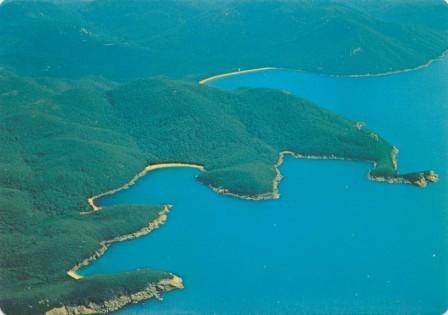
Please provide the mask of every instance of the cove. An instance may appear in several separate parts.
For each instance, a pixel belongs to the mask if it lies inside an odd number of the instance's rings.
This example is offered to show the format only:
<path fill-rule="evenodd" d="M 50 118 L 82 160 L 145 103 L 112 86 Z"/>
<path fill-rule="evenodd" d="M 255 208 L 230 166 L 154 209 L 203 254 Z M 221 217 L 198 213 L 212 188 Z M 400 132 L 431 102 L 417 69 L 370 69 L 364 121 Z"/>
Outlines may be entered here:
<path fill-rule="evenodd" d="M 129 189 L 98 200 L 100 206 L 144 203 L 173 205 L 167 221 L 161 228 L 142 238 L 113 245 L 104 256 L 81 271 L 83 275 L 118 272 L 145 267 L 172 272 L 184 279 L 185 289 L 164 294 L 164 302 L 152 301 L 124 308 L 118 314 L 442 314 L 448 307 L 448 88 L 448 58 L 444 59 L 425 69 L 391 76 L 357 78 L 324 76 L 295 71 L 271 70 L 223 78 L 207 83 L 218 88 L 263 87 L 280 89 L 302 96 L 351 119 L 366 121 L 367 127 L 376 131 L 401 150 L 398 156 L 399 167 L 403 172 L 415 169 L 435 169 L 440 175 L 440 182 L 424 190 L 407 185 L 389 185 L 371 182 L 365 177 L 370 165 L 358 162 L 319 160 L 301 160 L 287 157 L 280 168 L 284 177 L 279 186 L 281 196 L 280 200 L 250 201 L 219 195 L 195 180 L 198 170 L 186 168 L 162 169 L 148 173 Z"/>

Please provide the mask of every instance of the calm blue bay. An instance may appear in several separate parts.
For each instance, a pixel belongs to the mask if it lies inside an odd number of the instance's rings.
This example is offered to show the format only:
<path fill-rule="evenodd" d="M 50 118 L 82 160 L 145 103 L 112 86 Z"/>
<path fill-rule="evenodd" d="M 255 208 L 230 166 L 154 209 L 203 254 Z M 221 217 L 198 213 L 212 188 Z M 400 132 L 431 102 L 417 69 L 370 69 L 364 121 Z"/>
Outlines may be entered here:
<path fill-rule="evenodd" d="M 128 307 L 116 313 L 121 315 L 166 314 L 441 314 L 448 309 L 448 58 L 426 69 L 389 76 L 364 78 L 332 77 L 295 71 L 274 70 L 229 77 L 210 82 L 211 86 L 226 89 L 245 87 L 264 87 L 280 89 L 302 96 L 351 119 L 366 122 L 367 127 L 377 132 L 399 148 L 399 167 L 402 172 L 435 168 L 442 180 L 424 189 L 403 185 L 389 185 L 368 181 L 367 175 L 370 165 L 366 163 L 341 161 L 310 161 L 287 158 L 281 168 L 284 178 L 280 185 L 281 199 L 268 201 L 247 201 L 217 194 L 194 180 L 199 170 L 184 168 L 159 170 L 148 174 L 129 189 L 101 200 L 100 205 L 148 203 L 155 204 L 169 203 L 173 205 L 167 221 L 161 228 L 142 238 L 113 245 L 104 256 L 83 270 L 84 275 L 119 272 L 146 267 L 173 272 L 183 278 L 185 289 L 163 294 L 164 302 L 152 301 Z"/>

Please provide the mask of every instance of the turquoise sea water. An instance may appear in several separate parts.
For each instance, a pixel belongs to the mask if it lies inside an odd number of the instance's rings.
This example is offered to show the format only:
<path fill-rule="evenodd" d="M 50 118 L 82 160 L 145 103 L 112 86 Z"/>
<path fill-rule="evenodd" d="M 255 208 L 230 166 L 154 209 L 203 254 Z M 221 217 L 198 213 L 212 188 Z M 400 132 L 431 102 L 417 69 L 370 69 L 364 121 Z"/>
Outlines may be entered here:
<path fill-rule="evenodd" d="M 173 207 L 164 226 L 145 237 L 113 245 L 104 256 L 82 271 L 84 275 L 125 271 L 145 267 L 173 272 L 184 279 L 185 289 L 164 294 L 164 302 L 152 301 L 122 309 L 117 314 L 422 314 L 442 314 L 448 306 L 448 58 L 423 70 L 384 77 L 358 78 L 338 78 L 293 71 L 275 70 L 224 78 L 210 83 L 214 87 L 231 89 L 243 86 L 276 88 L 295 93 L 350 118 L 367 122 L 369 128 L 379 133 L 400 149 L 399 166 L 402 172 L 434 168 L 441 176 L 440 182 L 423 189 L 405 185 L 391 185 L 372 182 L 367 179 L 368 164 L 359 162 L 298 160 L 288 157 L 280 168 L 284 178 L 280 185 L 281 199 L 268 201 L 247 201 L 217 194 L 194 180 L 199 170 L 184 168 L 159 170 L 148 174 L 129 189 L 101 200 L 100 205 L 143 203 L 171 203 Z"/>

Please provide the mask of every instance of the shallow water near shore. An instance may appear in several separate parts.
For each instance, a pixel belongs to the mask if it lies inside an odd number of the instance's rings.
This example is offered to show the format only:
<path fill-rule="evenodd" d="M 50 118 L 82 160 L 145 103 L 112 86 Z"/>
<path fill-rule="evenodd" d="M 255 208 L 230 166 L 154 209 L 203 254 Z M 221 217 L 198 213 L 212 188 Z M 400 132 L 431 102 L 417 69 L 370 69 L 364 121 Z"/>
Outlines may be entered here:
<path fill-rule="evenodd" d="M 148 203 L 173 205 L 167 221 L 161 228 L 142 238 L 113 245 L 104 256 L 80 272 L 86 276 L 99 273 L 119 272 L 146 267 L 172 272 L 183 278 L 185 289 L 163 294 L 164 302 L 150 301 L 124 308 L 116 313 L 121 315 L 146 314 L 434 314 L 442 314 L 448 307 L 448 91 L 448 57 L 425 69 L 391 76 L 364 78 L 339 78 L 294 71 L 275 70 L 228 77 L 209 82 L 210 86 L 232 89 L 244 86 L 276 88 L 300 95 L 351 119 L 366 122 L 367 127 L 377 132 L 400 149 L 398 159 L 400 172 L 433 169 L 440 174 L 440 181 L 424 189 L 406 185 L 391 185 L 372 182 L 367 179 L 368 163 L 343 161 L 286 159 L 280 168 L 284 177 L 280 184 L 281 199 L 266 201 L 247 201 L 217 194 L 195 180 L 198 170 L 186 168 L 164 169 L 150 172 L 129 189 L 101 199 L 99 205 Z"/>

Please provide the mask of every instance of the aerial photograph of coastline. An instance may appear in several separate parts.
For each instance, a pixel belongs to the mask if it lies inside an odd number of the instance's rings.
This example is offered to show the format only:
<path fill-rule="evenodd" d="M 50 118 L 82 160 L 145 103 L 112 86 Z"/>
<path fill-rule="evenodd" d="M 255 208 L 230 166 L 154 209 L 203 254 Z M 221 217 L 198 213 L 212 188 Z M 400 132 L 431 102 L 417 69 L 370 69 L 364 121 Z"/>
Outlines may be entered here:
<path fill-rule="evenodd" d="M 444 315 L 448 315 L 448 0 L 0 0 L 0 315 Z"/>

